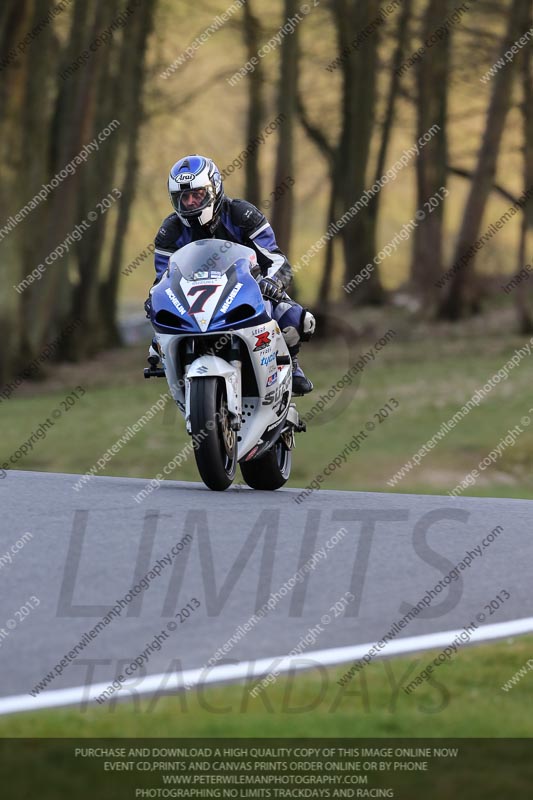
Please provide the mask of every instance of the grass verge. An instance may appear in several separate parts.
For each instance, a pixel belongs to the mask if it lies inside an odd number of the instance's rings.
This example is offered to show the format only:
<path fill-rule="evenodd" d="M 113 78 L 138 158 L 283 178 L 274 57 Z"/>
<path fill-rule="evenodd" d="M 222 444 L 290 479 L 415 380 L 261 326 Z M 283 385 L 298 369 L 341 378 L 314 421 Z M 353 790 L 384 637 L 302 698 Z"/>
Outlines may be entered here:
<path fill-rule="evenodd" d="M 348 666 L 284 675 L 255 698 L 250 695 L 254 682 L 215 686 L 174 695 L 157 694 L 150 698 L 140 698 L 133 693 L 129 703 L 108 701 L 105 707 L 89 706 L 21 714 L 0 719 L 0 737 L 277 737 L 532 737 L 533 727 L 529 706 L 533 672 L 526 673 L 507 693 L 501 687 L 521 669 L 533 653 L 533 635 L 491 644 L 463 648 L 457 656 L 434 671 L 432 678 L 408 695 L 402 690 L 438 653 L 430 651 L 412 656 L 372 662 L 343 688 L 336 683 Z"/>

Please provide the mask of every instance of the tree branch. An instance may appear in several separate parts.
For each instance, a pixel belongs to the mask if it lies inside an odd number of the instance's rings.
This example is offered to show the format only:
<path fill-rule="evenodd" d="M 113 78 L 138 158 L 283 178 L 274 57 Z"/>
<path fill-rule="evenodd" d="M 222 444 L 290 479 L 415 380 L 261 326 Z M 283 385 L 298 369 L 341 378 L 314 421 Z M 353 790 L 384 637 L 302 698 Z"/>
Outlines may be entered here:
<path fill-rule="evenodd" d="M 334 147 L 328 141 L 324 133 L 317 127 L 311 121 L 304 106 L 300 91 L 298 92 L 296 100 L 296 106 L 299 119 L 302 126 L 309 137 L 314 143 L 328 162 L 332 169 L 334 160 Z"/>
<path fill-rule="evenodd" d="M 452 174 L 471 180 L 472 180 L 474 175 L 473 171 L 447 164 L 447 171 Z M 505 188 L 498 184 L 494 183 L 491 189 L 496 192 L 514 204 L 519 200 Z"/>

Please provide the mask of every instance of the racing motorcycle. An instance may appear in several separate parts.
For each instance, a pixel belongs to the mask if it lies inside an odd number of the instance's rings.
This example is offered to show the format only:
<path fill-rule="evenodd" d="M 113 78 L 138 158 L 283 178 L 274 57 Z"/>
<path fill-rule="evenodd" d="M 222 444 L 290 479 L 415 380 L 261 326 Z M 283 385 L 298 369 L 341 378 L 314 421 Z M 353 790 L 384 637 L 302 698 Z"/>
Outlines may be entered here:
<path fill-rule="evenodd" d="M 292 398 L 292 362 L 280 328 L 270 315 L 271 303 L 263 299 L 256 279 L 260 273 L 255 252 L 246 246 L 218 239 L 191 242 L 171 256 L 167 270 L 151 291 L 150 319 L 154 328 L 162 366 L 157 367 L 158 357 L 152 356 L 144 377 L 166 377 L 171 394 L 184 417 L 187 431 L 192 436 L 196 462 L 201 478 L 211 490 L 226 490 L 234 480 L 238 463 L 245 481 L 253 489 L 275 490 L 284 485 L 290 474 L 296 432 L 306 431 Z"/>

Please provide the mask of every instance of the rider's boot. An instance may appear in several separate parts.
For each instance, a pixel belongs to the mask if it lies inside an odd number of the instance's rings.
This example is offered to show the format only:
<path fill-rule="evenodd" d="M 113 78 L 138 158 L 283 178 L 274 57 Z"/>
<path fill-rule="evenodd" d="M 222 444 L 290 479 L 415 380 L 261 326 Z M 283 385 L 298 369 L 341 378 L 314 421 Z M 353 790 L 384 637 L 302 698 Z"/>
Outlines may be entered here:
<path fill-rule="evenodd" d="M 305 395 L 313 390 L 313 384 L 305 375 L 299 363 L 298 356 L 299 346 L 289 348 L 292 361 L 292 394 L 298 396 Z"/>
<path fill-rule="evenodd" d="M 151 367 L 156 368 L 160 361 L 160 357 L 156 338 L 154 337 L 149 347 L 147 360 Z"/>

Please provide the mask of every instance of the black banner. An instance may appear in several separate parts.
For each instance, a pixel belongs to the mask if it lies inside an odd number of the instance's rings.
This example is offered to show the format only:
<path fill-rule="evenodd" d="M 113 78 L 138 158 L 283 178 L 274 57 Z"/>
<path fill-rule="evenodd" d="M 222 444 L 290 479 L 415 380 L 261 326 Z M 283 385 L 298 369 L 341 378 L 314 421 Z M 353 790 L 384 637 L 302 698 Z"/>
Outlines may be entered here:
<path fill-rule="evenodd" d="M 59 798 L 111 800 L 170 798 L 272 798 L 329 800 L 335 798 L 396 798 L 400 800 L 464 800 L 508 800 L 530 800 L 533 783 L 533 742 L 525 739 L 195 739 L 153 739 L 0 739 L 0 760 L 2 795 L 10 800 L 55 800 Z"/>

